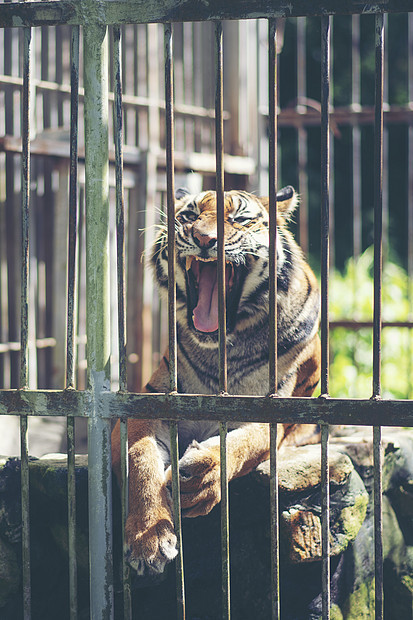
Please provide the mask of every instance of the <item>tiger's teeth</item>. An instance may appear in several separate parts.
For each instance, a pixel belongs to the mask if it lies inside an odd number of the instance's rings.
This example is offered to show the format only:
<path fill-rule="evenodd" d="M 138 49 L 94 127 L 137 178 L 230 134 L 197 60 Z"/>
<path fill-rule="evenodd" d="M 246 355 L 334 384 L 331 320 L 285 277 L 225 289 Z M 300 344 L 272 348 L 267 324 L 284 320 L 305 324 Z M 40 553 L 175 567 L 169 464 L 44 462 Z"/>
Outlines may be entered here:
<path fill-rule="evenodd" d="M 192 258 L 191 256 L 187 256 L 186 259 L 186 271 L 188 271 L 191 267 L 192 262 Z"/>

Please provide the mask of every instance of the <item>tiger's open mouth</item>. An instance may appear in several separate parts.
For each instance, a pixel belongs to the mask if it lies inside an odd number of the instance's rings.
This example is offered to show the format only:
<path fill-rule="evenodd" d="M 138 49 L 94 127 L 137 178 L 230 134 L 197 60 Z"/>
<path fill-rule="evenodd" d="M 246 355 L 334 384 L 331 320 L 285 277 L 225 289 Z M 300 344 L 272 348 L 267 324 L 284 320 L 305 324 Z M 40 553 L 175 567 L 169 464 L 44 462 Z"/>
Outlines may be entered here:
<path fill-rule="evenodd" d="M 217 259 L 205 259 L 191 256 L 186 258 L 187 301 L 188 305 L 188 319 L 198 331 L 210 333 L 218 330 L 218 284 Z M 228 331 L 232 331 L 235 325 L 238 306 L 246 273 L 245 267 L 235 265 L 227 260 L 225 268 L 226 300 L 227 326 Z"/>

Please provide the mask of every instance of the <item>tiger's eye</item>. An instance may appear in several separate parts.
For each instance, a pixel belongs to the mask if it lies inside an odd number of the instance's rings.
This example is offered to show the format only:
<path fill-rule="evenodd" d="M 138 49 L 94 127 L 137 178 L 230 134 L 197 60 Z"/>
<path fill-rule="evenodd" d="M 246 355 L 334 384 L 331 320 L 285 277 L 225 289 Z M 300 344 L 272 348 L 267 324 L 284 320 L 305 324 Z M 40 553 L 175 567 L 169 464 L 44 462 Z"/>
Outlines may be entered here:
<path fill-rule="evenodd" d="M 235 222 L 242 224 L 245 224 L 251 221 L 251 217 L 245 216 L 239 216 L 235 217 Z"/>
<path fill-rule="evenodd" d="M 180 214 L 183 218 L 184 219 L 188 221 L 195 221 L 198 217 L 198 215 L 192 211 L 188 211 Z"/>

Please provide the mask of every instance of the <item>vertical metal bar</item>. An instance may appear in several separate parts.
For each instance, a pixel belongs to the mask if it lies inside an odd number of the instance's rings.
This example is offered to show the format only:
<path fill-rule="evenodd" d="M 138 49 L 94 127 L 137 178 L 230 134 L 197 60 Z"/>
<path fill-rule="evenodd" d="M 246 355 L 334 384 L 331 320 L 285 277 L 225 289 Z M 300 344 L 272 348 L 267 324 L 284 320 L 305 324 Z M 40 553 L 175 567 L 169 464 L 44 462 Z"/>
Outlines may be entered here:
<path fill-rule="evenodd" d="M 88 382 L 92 392 L 93 404 L 88 423 L 89 455 L 88 485 L 89 489 L 89 555 L 90 577 L 90 614 L 92 619 L 107 620 L 113 617 L 112 519 L 112 494 L 110 424 L 109 413 L 105 411 L 101 396 L 102 392 L 110 389 L 110 365 L 109 246 L 109 196 L 108 171 L 108 56 L 106 27 L 96 24 L 88 24 L 84 29 L 84 112 L 85 118 L 86 236 L 87 318 L 87 344 Z"/>
<path fill-rule="evenodd" d="M 328 306 L 329 248 L 330 206 L 329 202 L 330 142 L 330 122 L 329 115 L 330 93 L 330 28 L 331 20 L 329 16 L 322 16 L 321 21 L 321 210 L 321 348 L 321 393 L 324 397 L 328 397 L 329 385 L 329 310 Z M 327 425 L 323 425 L 322 430 L 321 463 L 322 530 L 322 620 L 330 620 L 330 569 L 329 546 L 329 475 L 328 444 L 329 430 Z"/>
<path fill-rule="evenodd" d="M 217 22 L 215 27 L 216 47 L 216 78 L 215 111 L 216 117 L 215 121 L 216 137 L 216 182 L 217 216 L 218 260 L 218 288 L 219 292 L 218 301 L 219 333 L 219 385 L 221 393 L 227 391 L 227 363 L 226 340 L 226 317 L 225 294 L 225 255 L 224 232 L 224 164 L 223 160 L 224 156 L 223 111 L 223 47 L 222 22 Z"/>
<path fill-rule="evenodd" d="M 382 243 L 384 260 L 388 259 L 389 247 L 389 186 L 389 129 L 383 117 L 382 150 L 383 155 L 382 166 Z M 388 85 L 389 67 L 387 49 L 385 39 L 387 35 L 388 23 L 388 14 L 383 14 L 383 105 L 383 110 L 389 108 L 389 89 Z"/>
<path fill-rule="evenodd" d="M 298 126 L 298 161 L 299 191 L 301 196 L 299 214 L 299 237 L 300 245 L 305 254 L 308 255 L 309 245 L 309 235 L 308 226 L 309 222 L 308 211 L 308 184 L 307 161 L 308 157 L 307 138 L 307 129 L 303 126 Z M 303 104 L 306 95 L 307 86 L 306 73 L 306 28 L 307 22 L 306 18 L 297 18 L 297 25 L 297 112 L 302 113 L 306 110 Z"/>
<path fill-rule="evenodd" d="M 357 119 L 355 119 L 351 128 L 352 142 L 352 235 L 353 246 L 352 249 L 353 259 L 357 260 L 360 256 L 362 252 L 362 212 L 361 208 L 362 202 L 361 156 L 361 129 Z M 361 108 L 361 66 L 360 43 L 360 15 L 352 15 L 352 77 L 351 106 L 354 112 L 359 112 Z M 354 387 L 356 396 L 358 388 L 358 370 L 359 366 L 356 352 L 358 348 L 359 337 L 357 332 L 352 333 L 352 356 L 353 364 L 356 369 L 356 377 Z M 357 303 L 358 296 L 357 291 L 358 283 L 355 269 L 352 284 L 352 313 L 355 318 L 358 314 Z"/>
<path fill-rule="evenodd" d="M 321 427 L 321 478 L 322 530 L 322 619 L 330 619 L 330 546 L 329 541 L 330 531 L 329 527 L 330 521 L 330 505 L 329 482 L 329 456 L 328 452 L 329 438 L 329 426 L 324 423 Z"/>
<path fill-rule="evenodd" d="M 268 91 L 269 95 L 269 393 L 275 395 L 277 391 L 277 237 L 277 98 L 278 91 L 277 74 L 277 19 L 270 19 L 268 23 L 268 37 L 269 55 L 268 59 L 269 75 Z M 279 559 L 278 486 L 277 439 L 277 424 L 270 424 L 270 516 L 271 524 L 270 528 L 271 536 L 271 604 L 273 620 L 278 620 L 280 616 L 279 581 Z"/>
<path fill-rule="evenodd" d="M 115 155 L 116 193 L 116 227 L 117 249 L 117 284 L 118 306 L 118 337 L 119 359 L 119 390 L 124 392 L 127 388 L 126 361 L 125 297 L 125 238 L 124 205 L 123 164 L 123 125 L 122 102 L 122 68 L 120 51 L 121 45 L 121 28 L 116 25 L 113 29 L 113 42 L 114 104 L 113 112 L 114 126 Z M 120 420 L 121 461 L 121 501 L 122 523 L 122 540 L 125 541 L 125 528 L 128 511 L 128 424 L 127 420 Z M 123 612 L 123 618 L 128 619 L 132 618 L 132 612 L 130 578 L 130 570 L 126 558 L 126 548 L 122 555 Z"/>
<path fill-rule="evenodd" d="M 124 620 L 132 620 L 132 614 L 131 587 L 130 580 L 130 569 L 126 560 L 127 546 L 125 540 L 125 527 L 128 514 L 129 497 L 128 476 L 128 425 L 127 421 L 121 421 L 120 424 L 121 468 L 121 510 L 123 551 L 122 556 L 122 572 L 123 594 L 123 616 Z"/>
<path fill-rule="evenodd" d="M 30 557 L 30 524 L 29 519 L 30 515 L 29 506 L 29 472 L 28 449 L 27 433 L 28 429 L 28 421 L 27 416 L 21 416 L 20 421 L 21 451 L 21 491 L 22 513 L 22 565 L 23 587 L 23 618 L 27 620 L 31 618 L 31 574 L 30 570 L 31 566 Z"/>
<path fill-rule="evenodd" d="M 118 301 L 118 329 L 119 363 L 119 387 L 122 392 L 127 389 L 126 364 L 126 340 L 125 317 L 125 228 L 124 205 L 123 164 L 123 124 L 122 101 L 122 68 L 120 60 L 120 51 L 121 29 L 117 25 L 113 28 L 114 68 L 114 89 L 115 93 L 114 110 L 114 129 L 116 173 L 116 226 L 117 248 L 117 279 Z"/>
<path fill-rule="evenodd" d="M 74 336 L 76 321 L 76 268 L 77 234 L 78 206 L 77 194 L 78 188 L 77 178 L 78 172 L 78 117 L 79 87 L 79 27 L 72 27 L 71 50 L 71 115 L 70 138 L 70 170 L 69 193 L 69 234 L 68 257 L 68 283 L 66 357 L 66 388 L 75 388 L 75 353 Z"/>
<path fill-rule="evenodd" d="M 29 269 L 29 215 L 30 193 L 30 104 L 31 50 L 31 28 L 24 28 L 23 32 L 24 40 L 23 77 L 22 106 L 22 218 L 21 273 L 21 343 L 20 374 L 20 387 L 24 388 L 28 386 L 28 291 Z"/>
<path fill-rule="evenodd" d="M 382 201 L 383 179 L 383 93 L 384 71 L 384 22 L 383 13 L 375 17 L 375 44 L 376 48 L 375 57 L 375 132 L 374 155 L 374 304 L 373 327 L 373 398 L 379 399 L 381 395 L 381 325 L 382 321 L 381 310 L 382 264 Z M 373 431 L 374 459 L 374 534 L 375 556 L 375 620 L 383 620 L 383 543 L 382 520 L 382 465 L 381 428 L 374 426 Z"/>
<path fill-rule="evenodd" d="M 330 160 L 329 137 L 330 127 L 329 110 L 330 88 L 330 16 L 322 16 L 321 21 L 321 53 L 322 57 L 321 72 L 321 190 L 321 344 L 322 348 L 321 365 L 321 395 L 327 395 L 329 391 L 329 322 L 328 301 L 329 257 L 329 182 Z"/>
<path fill-rule="evenodd" d="M 216 193 L 217 215 L 217 242 L 218 296 L 218 318 L 219 328 L 218 332 L 219 360 L 219 388 L 221 395 L 227 393 L 227 366 L 226 333 L 225 275 L 224 209 L 225 205 L 224 182 L 224 172 L 223 95 L 223 41 L 222 24 L 219 20 L 215 25 L 215 61 L 216 65 L 215 112 L 216 150 Z M 220 422 L 220 429 L 221 522 L 222 591 L 222 617 L 230 619 L 230 570 L 229 547 L 229 506 L 226 450 L 227 424 Z"/>
<path fill-rule="evenodd" d="M 407 277 L 409 312 L 410 321 L 413 317 L 413 125 L 411 122 L 408 129 L 408 220 L 407 255 L 408 253 Z M 408 18 L 408 99 L 410 109 L 413 109 L 413 13 L 409 13 Z M 408 344 L 408 358 L 409 362 L 407 370 L 408 374 L 408 397 L 413 399 L 413 356 L 412 333 L 409 333 Z"/>
<path fill-rule="evenodd" d="M 173 72 L 173 30 L 171 24 L 165 24 L 164 29 L 165 63 L 166 147 L 167 169 L 167 213 L 168 235 L 168 328 L 169 350 L 170 390 L 173 394 L 177 392 L 177 339 L 176 316 L 176 278 L 175 269 L 176 261 L 175 233 L 174 156 L 174 111 L 173 107 L 174 95 Z M 179 473 L 178 426 L 177 422 L 170 422 L 170 428 L 172 483 L 172 490 L 174 510 L 174 525 L 177 538 L 178 554 L 176 561 L 176 579 L 177 613 L 179 620 L 185 620 L 185 594 L 182 537 L 180 496 Z"/>
<path fill-rule="evenodd" d="M 31 37 L 32 33 L 30 28 L 24 28 L 23 32 L 24 42 L 23 65 L 22 116 L 22 207 L 21 272 L 21 347 L 20 370 L 20 388 L 27 388 L 28 384 L 28 292 L 29 270 L 29 215 L 30 193 L 30 104 L 31 50 Z M 20 421 L 21 445 L 21 491 L 22 513 L 22 550 L 23 584 L 23 615 L 25 619 L 31 617 L 31 586 L 30 563 L 30 535 L 29 512 L 29 470 L 27 437 L 28 423 L 27 416 L 21 416 Z"/>
<path fill-rule="evenodd" d="M 383 15 L 377 15 L 376 20 L 376 64 L 375 73 L 376 77 L 375 92 L 375 132 L 374 155 L 374 314 L 373 321 L 374 325 L 373 362 L 373 397 L 379 397 L 381 392 L 381 296 L 382 274 L 382 190 L 383 156 L 383 63 L 384 55 L 383 22 Z"/>
<path fill-rule="evenodd" d="M 358 258 L 362 251 L 362 230 L 361 207 L 361 133 L 359 125 L 355 124 L 352 128 L 352 168 L 353 172 L 352 176 L 353 182 L 353 257 Z M 359 111 L 361 102 L 360 97 L 360 15 L 352 15 L 352 106 L 355 111 Z"/>
<path fill-rule="evenodd" d="M 75 388 L 75 354 L 74 333 L 76 322 L 76 264 L 78 203 L 77 199 L 78 129 L 79 75 L 79 27 L 75 25 L 72 29 L 71 46 L 71 115 L 70 138 L 70 171 L 69 194 L 69 234 L 68 257 L 68 286 L 67 309 L 66 368 L 66 388 Z M 76 546 L 76 491 L 75 468 L 75 417 L 67 417 L 67 448 L 68 470 L 68 527 L 70 616 L 71 620 L 77 620 L 77 569 Z"/>
<path fill-rule="evenodd" d="M 74 417 L 67 417 L 67 450 L 68 472 L 68 538 L 69 560 L 69 594 L 70 620 L 77 620 L 77 569 L 76 546 L 76 490 L 75 467 L 75 440 Z"/>
<path fill-rule="evenodd" d="M 276 117 L 277 103 L 277 90 L 276 67 L 277 56 L 276 43 L 276 19 L 269 19 L 269 26 L 269 203 L 270 207 L 269 240 L 270 245 L 269 266 L 269 392 L 274 395 L 277 391 L 277 312 L 276 308 L 277 302 L 277 268 L 276 251 L 277 235 L 276 220 L 277 212 L 276 201 L 277 169 L 277 121 Z"/>

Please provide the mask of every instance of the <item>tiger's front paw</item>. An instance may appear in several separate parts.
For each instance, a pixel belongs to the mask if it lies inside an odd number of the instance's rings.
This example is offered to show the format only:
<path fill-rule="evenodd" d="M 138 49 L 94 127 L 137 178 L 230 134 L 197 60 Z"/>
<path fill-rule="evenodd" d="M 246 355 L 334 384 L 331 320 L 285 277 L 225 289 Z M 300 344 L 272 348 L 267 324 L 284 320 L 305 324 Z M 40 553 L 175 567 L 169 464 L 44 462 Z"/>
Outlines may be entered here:
<path fill-rule="evenodd" d="M 174 559 L 178 553 L 177 548 L 177 539 L 175 534 L 171 516 L 168 514 L 163 514 L 158 519 L 152 518 L 145 525 L 140 518 L 130 514 L 126 523 L 125 533 L 127 549 L 127 560 L 131 567 L 136 570 L 139 575 L 147 573 L 152 574 L 163 573 L 166 564 Z"/>
<path fill-rule="evenodd" d="M 202 516 L 208 514 L 221 499 L 220 476 L 220 468 L 219 449 L 206 448 L 194 441 L 189 447 L 179 462 L 180 493 L 182 512 L 184 517 L 193 517 Z M 169 467 L 166 473 L 166 480 L 169 487 L 171 487 L 171 467 Z"/>

